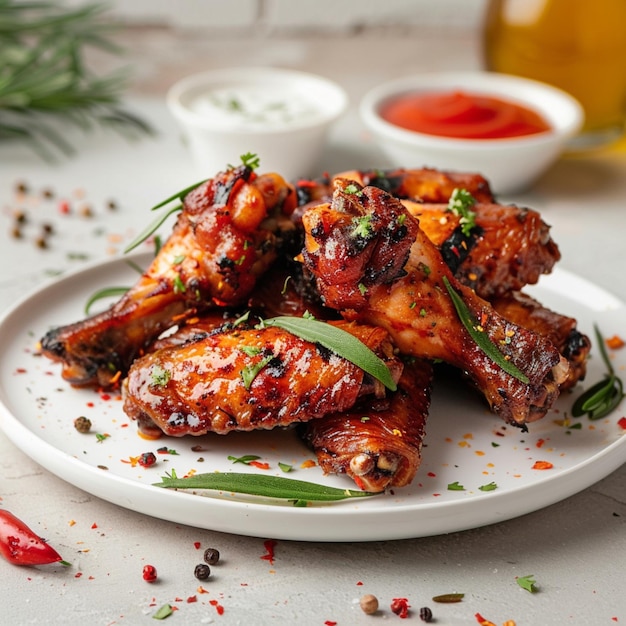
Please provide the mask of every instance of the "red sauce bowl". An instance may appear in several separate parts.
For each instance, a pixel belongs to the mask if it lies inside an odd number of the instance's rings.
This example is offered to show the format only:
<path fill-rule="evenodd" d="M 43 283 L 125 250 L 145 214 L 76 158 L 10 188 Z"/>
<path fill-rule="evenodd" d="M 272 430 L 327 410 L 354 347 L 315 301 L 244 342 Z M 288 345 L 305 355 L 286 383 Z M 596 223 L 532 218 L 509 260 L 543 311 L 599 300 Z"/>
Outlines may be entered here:
<path fill-rule="evenodd" d="M 378 142 L 387 163 L 375 164 L 384 167 L 425 167 L 480 173 L 488 178 L 494 190 L 499 193 L 509 193 L 525 189 L 550 167 L 566 147 L 567 142 L 579 132 L 584 119 L 581 105 L 565 92 L 539 82 L 512 76 L 487 72 L 423 74 L 403 78 L 378 86 L 365 95 L 360 105 L 361 119 Z"/>

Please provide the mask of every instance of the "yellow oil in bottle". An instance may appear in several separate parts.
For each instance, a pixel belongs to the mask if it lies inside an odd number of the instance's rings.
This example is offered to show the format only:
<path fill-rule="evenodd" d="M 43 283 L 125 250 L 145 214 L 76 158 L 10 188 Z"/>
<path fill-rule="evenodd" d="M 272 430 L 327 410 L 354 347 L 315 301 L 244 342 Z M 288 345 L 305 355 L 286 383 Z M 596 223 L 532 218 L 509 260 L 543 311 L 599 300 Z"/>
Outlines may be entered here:
<path fill-rule="evenodd" d="M 626 0 L 490 0 L 486 16 L 484 40 L 485 62 L 488 70 L 518 75 L 549 83 L 566 91 L 579 100 L 585 111 L 585 124 L 579 146 L 590 145 L 605 143 L 622 135 L 626 117 Z"/>

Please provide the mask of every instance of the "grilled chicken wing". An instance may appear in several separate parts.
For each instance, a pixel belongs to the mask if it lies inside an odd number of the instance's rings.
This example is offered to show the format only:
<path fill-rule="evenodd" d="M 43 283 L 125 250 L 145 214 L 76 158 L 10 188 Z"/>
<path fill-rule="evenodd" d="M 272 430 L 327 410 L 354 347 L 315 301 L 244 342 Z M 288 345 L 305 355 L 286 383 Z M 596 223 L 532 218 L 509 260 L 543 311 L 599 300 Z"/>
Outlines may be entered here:
<path fill-rule="evenodd" d="M 384 387 L 358 367 L 321 346 L 301 339 L 279 328 L 267 326 L 262 328 L 228 328 L 212 333 L 201 339 L 145 355 L 134 362 L 123 385 L 124 409 L 129 416 L 137 420 L 140 431 L 149 436 L 162 432 L 171 436 L 200 435 L 210 432 L 223 434 L 236 430 L 270 429 L 320 417 L 326 413 L 349 409 L 362 395 L 384 396 Z M 385 329 L 337 321 L 340 327 L 356 336 L 385 361 L 394 379 L 399 380 L 403 363 L 393 355 L 393 349 Z"/>
<path fill-rule="evenodd" d="M 303 438 L 316 454 L 320 466 L 325 473 L 345 474 L 351 477 L 360 489 L 379 492 L 391 487 L 401 487 L 410 484 L 421 464 L 421 451 L 430 402 L 430 395 L 432 379 L 432 365 L 426 361 L 415 359 L 406 362 L 396 391 L 385 399 L 377 400 L 369 398 L 360 402 L 353 408 L 343 412 L 334 412 L 319 419 L 312 420 L 299 427 Z"/>
<path fill-rule="evenodd" d="M 591 347 L 591 342 L 589 337 L 579 331 L 575 319 L 558 313 L 548 309 L 532 297 L 520 292 L 513 292 L 507 295 L 491 300 L 491 304 L 498 313 L 507 319 L 523 327 L 531 330 L 547 338 L 553 343 L 569 364 L 567 376 L 560 384 L 560 391 L 570 389 L 585 377 L 588 357 Z"/>
<path fill-rule="evenodd" d="M 267 220 L 269 212 L 295 200 L 293 190 L 280 176 L 273 174 L 258 176 L 246 165 L 223 172 L 199 186 L 184 198 L 183 208 L 171 234 L 150 266 L 135 285 L 110 309 L 83 321 L 51 330 L 41 340 L 43 354 L 63 364 L 63 377 L 74 385 L 97 385 L 105 387 L 127 370 L 134 358 L 143 352 L 147 345 L 176 320 L 216 305 L 230 305 L 244 303 L 257 281 L 276 257 L 275 219 Z M 272 230 L 263 227 L 271 224 Z"/>
<path fill-rule="evenodd" d="M 337 181 L 332 203 L 310 209 L 302 215 L 307 239 L 302 261 L 316 277 L 318 286 L 327 306 L 340 310 L 346 318 L 386 328 L 400 352 L 421 358 L 440 359 L 465 371 L 485 397 L 494 412 L 511 424 L 522 426 L 543 416 L 556 398 L 567 371 L 567 363 L 548 339 L 505 320 L 485 301 L 455 279 L 440 253 L 400 202 L 381 190 L 371 187 L 356 190 L 353 181 Z M 460 319 L 446 282 L 461 299 L 473 319 L 472 324 L 484 334 L 507 362 L 511 363 L 521 372 L 521 376 L 507 371 L 480 348 Z"/>

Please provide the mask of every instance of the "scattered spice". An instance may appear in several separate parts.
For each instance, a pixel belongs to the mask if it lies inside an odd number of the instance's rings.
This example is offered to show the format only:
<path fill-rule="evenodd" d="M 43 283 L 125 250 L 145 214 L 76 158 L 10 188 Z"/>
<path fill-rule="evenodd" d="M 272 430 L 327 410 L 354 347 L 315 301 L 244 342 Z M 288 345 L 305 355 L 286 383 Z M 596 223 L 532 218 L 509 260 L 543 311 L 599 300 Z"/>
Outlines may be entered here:
<path fill-rule="evenodd" d="M 156 455 L 151 452 L 145 452 L 140 455 L 138 461 L 139 465 L 143 467 L 149 467 L 156 464 L 157 460 Z"/>
<path fill-rule="evenodd" d="M 427 622 L 431 622 L 433 618 L 433 614 L 431 609 L 428 607 L 422 607 L 419 611 L 419 616 L 422 621 Z"/>
<path fill-rule="evenodd" d="M 532 467 L 532 469 L 539 470 L 546 470 L 551 469 L 553 468 L 553 464 L 547 461 L 536 461 Z"/>
<path fill-rule="evenodd" d="M 379 605 L 378 599 L 374 595 L 370 594 L 366 594 L 361 597 L 359 603 L 362 610 L 365 614 L 370 615 L 374 614 L 378 611 Z"/>
<path fill-rule="evenodd" d="M 447 593 L 449 594 L 444 594 L 432 597 L 432 601 L 440 603 L 452 603 L 461 602 L 464 597 L 464 593 Z"/>
<path fill-rule="evenodd" d="M 261 555 L 260 559 L 267 560 L 272 566 L 274 563 L 274 558 L 275 556 L 274 549 L 277 544 L 276 540 L 269 540 L 264 541 L 264 546 L 267 554 Z"/>
<path fill-rule="evenodd" d="M 204 559 L 206 563 L 210 565 L 214 565 L 218 563 L 220 559 L 220 554 L 218 550 L 214 548 L 207 548 L 204 553 Z"/>
<path fill-rule="evenodd" d="M 201 563 L 196 565 L 194 571 L 194 576 L 199 580 L 206 580 L 210 577 L 211 571 L 209 565 L 205 563 Z"/>
<path fill-rule="evenodd" d="M 390 608 L 393 613 L 404 619 L 408 617 L 409 610 L 410 606 L 406 598 L 394 598 L 391 603 Z"/>
<path fill-rule="evenodd" d="M 76 430 L 80 433 L 89 433 L 91 429 L 92 424 L 90 419 L 84 416 L 78 416 L 74 421 L 74 426 Z"/>
<path fill-rule="evenodd" d="M 142 572 L 142 576 L 144 581 L 151 583 L 155 582 L 157 579 L 157 572 L 156 568 L 152 565 L 145 565 Z"/>

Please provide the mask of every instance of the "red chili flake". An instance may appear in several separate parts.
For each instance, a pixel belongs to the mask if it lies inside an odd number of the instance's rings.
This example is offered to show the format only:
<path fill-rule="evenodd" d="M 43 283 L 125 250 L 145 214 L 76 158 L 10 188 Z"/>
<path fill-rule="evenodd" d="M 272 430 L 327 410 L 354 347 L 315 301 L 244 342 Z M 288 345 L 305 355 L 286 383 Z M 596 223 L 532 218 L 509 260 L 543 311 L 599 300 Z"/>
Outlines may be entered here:
<path fill-rule="evenodd" d="M 270 465 L 266 462 L 262 462 L 253 460 L 248 463 L 248 465 L 253 466 L 259 469 L 267 470 L 270 469 Z"/>
<path fill-rule="evenodd" d="M 194 546 L 197 550 L 201 548 L 201 542 L 196 541 L 195 543 L 194 541 Z"/>
<path fill-rule="evenodd" d="M 59 202 L 58 209 L 59 207 L 59 212 L 63 214 L 69 214 L 70 212 L 70 206 L 68 202 L 69 201 L 63 200 Z"/>
<path fill-rule="evenodd" d="M 605 340 L 606 345 L 611 349 L 616 350 L 614 349 L 619 349 L 624 347 L 625 343 L 623 339 L 617 335 L 614 336 Z"/>
<path fill-rule="evenodd" d="M 224 613 L 224 608 L 223 606 L 219 604 L 217 600 L 210 600 L 209 603 L 210 604 L 215 607 L 216 610 L 219 615 L 223 615 Z"/>
<path fill-rule="evenodd" d="M 394 598 L 391 603 L 390 607 L 392 612 L 400 617 L 404 619 L 408 617 L 408 613 L 410 606 L 406 598 Z"/>
<path fill-rule="evenodd" d="M 111 398 L 110 394 L 106 393 L 102 392 L 104 393 L 100 393 L 100 396 L 101 400 L 105 401 L 109 401 Z"/>
<path fill-rule="evenodd" d="M 553 468 L 553 464 L 549 462 L 545 461 L 536 461 L 532 467 L 532 469 L 539 470 L 544 470 L 551 469 Z"/>
<path fill-rule="evenodd" d="M 274 564 L 274 558 L 275 556 L 274 549 L 277 544 L 276 540 L 264 540 L 264 545 L 266 553 L 259 558 L 266 560 L 272 565 Z"/>
<path fill-rule="evenodd" d="M 436 474 L 433 472 L 429 472 L 428 471 L 427 476 L 432 477 L 436 477 Z"/>
<path fill-rule="evenodd" d="M 541 438 L 537 440 L 536 445 L 537 448 L 541 448 L 544 445 L 545 441 L 543 438 Z"/>
<path fill-rule="evenodd" d="M 330 620 L 326 620 L 324 623 L 325 626 L 336 626 L 338 622 Z"/>
<path fill-rule="evenodd" d="M 83 573 L 81 572 L 77 572 L 74 576 L 75 578 L 79 578 L 82 577 Z"/>
<path fill-rule="evenodd" d="M 141 454 L 138 460 L 139 465 L 143 467 L 149 467 L 156 464 L 157 460 L 155 455 L 151 452 L 146 452 Z"/>
<path fill-rule="evenodd" d="M 197 602 L 197 596 L 193 595 L 193 596 L 188 597 L 186 601 L 188 603 L 193 603 Z"/>
<path fill-rule="evenodd" d="M 22 367 L 18 368 L 15 371 L 16 374 L 24 374 L 28 371 L 24 368 L 20 368 Z"/>
<path fill-rule="evenodd" d="M 476 612 L 475 616 L 478 622 L 482 626 L 496 626 L 490 621 L 485 619 L 481 614 L 477 613 Z"/>
<path fill-rule="evenodd" d="M 151 565 L 144 565 L 142 574 L 145 581 L 151 583 L 157 581 L 157 571 L 155 567 Z"/>
<path fill-rule="evenodd" d="M 622 429 L 626 430 L 626 417 L 623 417 L 619 419 L 617 423 Z"/>
<path fill-rule="evenodd" d="M 363 586 L 364 583 L 361 581 L 359 581 L 355 584 L 358 586 Z"/>
<path fill-rule="evenodd" d="M 94 522 L 91 527 L 93 529 L 99 528 L 98 527 L 98 525 Z"/>

